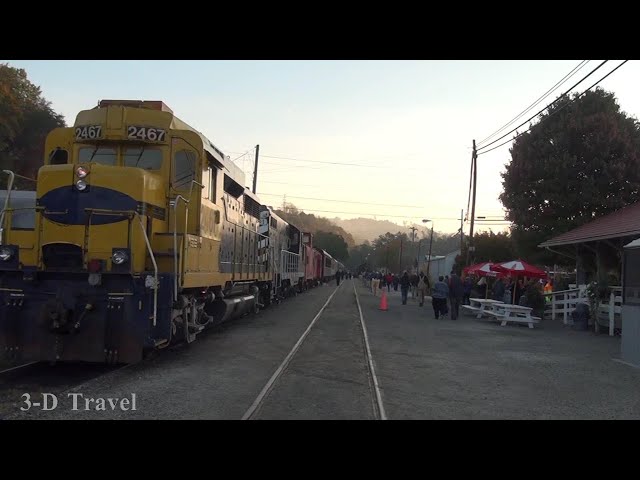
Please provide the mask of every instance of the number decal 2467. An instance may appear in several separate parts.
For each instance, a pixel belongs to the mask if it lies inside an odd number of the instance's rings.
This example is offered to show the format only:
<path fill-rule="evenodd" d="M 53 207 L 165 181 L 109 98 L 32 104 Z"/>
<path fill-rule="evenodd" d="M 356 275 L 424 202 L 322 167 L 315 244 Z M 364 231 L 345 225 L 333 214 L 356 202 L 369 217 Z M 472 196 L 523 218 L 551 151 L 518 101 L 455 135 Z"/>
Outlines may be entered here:
<path fill-rule="evenodd" d="M 166 131 L 162 129 L 140 126 L 127 126 L 128 139 L 133 139 L 146 140 L 153 141 L 157 141 L 161 142 L 165 140 Z"/>
<path fill-rule="evenodd" d="M 84 126 L 76 127 L 75 130 L 76 140 L 94 139 L 101 138 L 101 125 L 96 125 L 94 126 Z"/>

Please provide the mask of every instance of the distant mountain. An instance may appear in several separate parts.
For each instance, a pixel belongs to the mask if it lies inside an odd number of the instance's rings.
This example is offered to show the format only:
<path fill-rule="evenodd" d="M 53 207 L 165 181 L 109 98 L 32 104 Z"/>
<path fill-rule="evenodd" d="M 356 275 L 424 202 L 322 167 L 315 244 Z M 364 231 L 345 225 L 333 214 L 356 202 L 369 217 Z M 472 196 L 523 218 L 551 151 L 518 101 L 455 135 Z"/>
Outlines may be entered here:
<path fill-rule="evenodd" d="M 405 226 L 397 224 L 387 220 L 376 220 L 369 218 L 346 219 L 334 218 L 331 221 L 351 234 L 356 244 L 360 244 L 367 240 L 370 242 L 382 235 L 388 232 L 393 233 L 401 232 L 411 236 L 410 225 Z M 414 235 L 416 239 L 422 238 L 430 230 L 423 226 L 414 225 L 417 229 Z"/>
<path fill-rule="evenodd" d="M 296 208 L 294 204 L 285 204 L 285 210 L 275 208 L 275 212 L 285 220 L 295 225 L 303 231 L 310 232 L 315 234 L 319 232 L 331 232 L 343 238 L 348 247 L 352 247 L 357 243 L 348 230 L 337 225 L 330 219 L 312 214 L 308 214 L 303 211 Z"/>

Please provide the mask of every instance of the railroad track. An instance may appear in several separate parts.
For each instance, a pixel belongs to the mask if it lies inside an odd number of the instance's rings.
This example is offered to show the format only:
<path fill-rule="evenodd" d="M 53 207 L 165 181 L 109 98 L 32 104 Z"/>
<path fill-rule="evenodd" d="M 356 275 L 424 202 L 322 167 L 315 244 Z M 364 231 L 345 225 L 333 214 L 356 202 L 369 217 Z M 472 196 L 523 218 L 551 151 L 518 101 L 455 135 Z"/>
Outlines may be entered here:
<path fill-rule="evenodd" d="M 273 389 L 276 388 L 279 380 L 286 372 L 289 366 L 307 337 L 317 323 L 323 313 L 345 281 L 335 289 L 299 338 L 291 350 L 284 359 L 264 386 L 254 401 L 242 417 L 242 420 L 250 420 L 256 418 L 261 408 L 265 403 Z M 376 419 L 383 420 L 387 420 L 386 414 L 371 352 L 366 326 L 354 280 L 351 280 L 354 291 L 355 298 L 358 310 L 364 348 L 364 353 L 366 360 L 369 384 L 371 392 L 373 405 Z"/>

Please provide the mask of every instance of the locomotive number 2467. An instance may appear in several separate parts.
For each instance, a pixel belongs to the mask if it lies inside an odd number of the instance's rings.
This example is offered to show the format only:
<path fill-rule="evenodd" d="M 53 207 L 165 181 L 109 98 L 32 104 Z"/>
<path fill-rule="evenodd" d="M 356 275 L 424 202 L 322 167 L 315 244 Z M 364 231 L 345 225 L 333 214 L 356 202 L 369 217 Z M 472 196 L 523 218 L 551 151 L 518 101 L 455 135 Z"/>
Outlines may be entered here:
<path fill-rule="evenodd" d="M 166 131 L 162 129 L 140 126 L 128 126 L 127 129 L 128 138 L 133 139 L 155 141 L 161 142 L 165 140 Z"/>

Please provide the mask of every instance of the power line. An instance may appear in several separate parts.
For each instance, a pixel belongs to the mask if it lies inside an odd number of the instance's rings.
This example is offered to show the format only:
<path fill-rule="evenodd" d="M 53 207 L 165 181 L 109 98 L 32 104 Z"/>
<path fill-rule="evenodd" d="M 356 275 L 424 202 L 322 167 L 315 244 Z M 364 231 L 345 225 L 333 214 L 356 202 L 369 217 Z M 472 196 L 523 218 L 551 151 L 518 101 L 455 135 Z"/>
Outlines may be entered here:
<path fill-rule="evenodd" d="M 528 122 L 533 119 L 556 103 L 561 99 L 567 95 L 571 90 L 584 81 L 596 71 L 609 61 L 605 60 L 599 65 L 570 88 L 563 94 L 555 100 L 532 116 L 528 119 L 516 127 L 505 134 L 480 148 L 476 149 L 479 151 L 482 150 L 506 137 L 524 125 Z"/>
<path fill-rule="evenodd" d="M 588 91 L 592 88 L 597 85 L 618 69 L 629 60 L 626 60 L 623 62 L 595 83 L 589 87 L 573 99 L 572 99 L 546 117 L 547 118 L 554 115 L 565 108 L 572 103 L 578 99 Z M 513 138 L 506 141 L 497 146 L 485 151 L 478 154 L 481 155 L 489 152 L 507 144 L 513 141 L 531 130 L 533 126 L 517 135 Z"/>
<path fill-rule="evenodd" d="M 358 215 L 364 215 L 380 217 L 385 218 L 387 217 L 392 218 L 410 218 L 414 219 L 421 218 L 425 218 L 422 216 L 411 216 L 391 215 L 376 213 L 347 212 L 339 211 L 332 211 L 320 210 L 308 209 L 301 207 L 296 207 L 296 209 L 304 213 L 308 212 L 325 213 L 345 214 Z M 452 220 L 459 221 L 459 218 L 447 217 L 430 217 L 430 219 L 439 220 Z"/>
<path fill-rule="evenodd" d="M 306 197 L 290 195 L 286 195 L 290 198 L 295 198 L 309 200 L 326 201 L 330 202 L 347 203 L 369 205 L 373 205 L 380 206 L 379 202 L 374 203 L 368 202 L 350 201 L 330 199 L 313 197 Z M 417 208 L 424 209 L 424 206 L 403 205 L 395 204 L 387 204 L 385 203 L 385 207 Z M 505 221 L 504 217 L 492 216 L 484 216 L 486 219 L 486 221 Z M 279 197 L 283 195 L 281 194 L 265 193 L 261 193 L 260 196 L 270 196 Z M 439 219 L 454 220 L 453 218 L 447 218 L 440 218 Z M 346 213 L 344 212 L 335 212 L 338 213 Z M 299 208 L 303 211 L 305 209 Z M 438 219 L 438 218 L 434 217 L 434 219 Z M 407 217 L 410 218 L 415 218 L 413 217 Z M 455 220 L 460 220 L 459 218 Z"/>
<path fill-rule="evenodd" d="M 583 60 L 558 82 L 550 89 L 546 92 L 533 103 L 509 122 L 493 133 L 479 142 L 478 143 L 479 146 L 495 135 L 513 123 L 520 118 L 534 107 L 540 103 L 544 98 L 548 97 L 551 92 L 555 90 L 564 83 L 586 65 L 590 60 Z"/>
<path fill-rule="evenodd" d="M 356 163 L 344 162 L 338 162 L 324 161 L 304 159 L 289 157 L 275 156 L 265 155 L 261 155 L 261 158 L 270 158 L 303 162 L 316 163 L 335 165 L 344 166 L 352 166 L 370 168 L 389 168 L 389 165 L 369 165 Z M 420 170 L 417 168 L 403 168 L 406 170 Z M 229 152 L 232 153 L 239 153 L 237 152 Z M 391 162 L 394 160 L 390 160 Z"/>
<path fill-rule="evenodd" d="M 346 203 L 360 204 L 367 205 L 373 205 L 380 206 L 380 202 L 373 203 L 369 202 L 350 201 L 321 198 L 311 197 L 306 197 L 289 195 L 290 198 L 294 198 L 310 200 L 325 201 L 331 202 Z M 424 206 L 403 205 L 393 204 L 386 204 L 385 202 L 384 206 L 398 207 L 407 208 L 417 208 L 424 209 Z M 259 195 L 274 196 L 281 196 L 281 194 L 263 193 Z"/>

